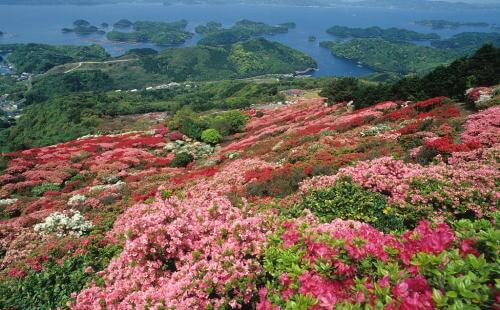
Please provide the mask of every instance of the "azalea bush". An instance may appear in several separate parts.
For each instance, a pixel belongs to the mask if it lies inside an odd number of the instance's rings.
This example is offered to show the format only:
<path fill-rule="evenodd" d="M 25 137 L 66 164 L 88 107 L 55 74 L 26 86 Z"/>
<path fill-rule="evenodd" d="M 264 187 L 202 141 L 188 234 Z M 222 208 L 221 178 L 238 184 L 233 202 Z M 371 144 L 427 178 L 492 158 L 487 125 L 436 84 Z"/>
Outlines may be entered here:
<path fill-rule="evenodd" d="M 491 241 L 498 232 L 488 221 L 473 222 L 461 221 L 458 225 L 456 234 L 447 224 L 432 225 L 428 222 L 422 222 L 413 230 L 405 232 L 399 237 L 382 233 L 370 226 L 356 221 L 337 220 L 330 223 L 318 224 L 313 221 L 288 221 L 269 238 L 269 246 L 264 255 L 264 266 L 267 276 L 267 282 L 260 292 L 260 301 L 257 305 L 257 309 L 355 309 L 373 306 L 388 309 L 430 309 L 441 307 L 480 309 L 482 305 L 492 305 L 495 301 L 495 291 L 491 289 L 495 284 L 497 258 L 478 253 L 482 244 L 488 244 L 487 251 L 498 251 L 498 244 Z M 481 233 L 477 239 L 468 239 L 468 234 Z"/>
<path fill-rule="evenodd" d="M 93 227 L 92 223 L 86 220 L 79 211 L 70 211 L 71 214 L 67 214 L 56 212 L 47 217 L 43 222 L 35 225 L 34 230 L 41 233 L 53 233 L 60 237 L 68 235 L 81 236 L 89 232 Z"/>

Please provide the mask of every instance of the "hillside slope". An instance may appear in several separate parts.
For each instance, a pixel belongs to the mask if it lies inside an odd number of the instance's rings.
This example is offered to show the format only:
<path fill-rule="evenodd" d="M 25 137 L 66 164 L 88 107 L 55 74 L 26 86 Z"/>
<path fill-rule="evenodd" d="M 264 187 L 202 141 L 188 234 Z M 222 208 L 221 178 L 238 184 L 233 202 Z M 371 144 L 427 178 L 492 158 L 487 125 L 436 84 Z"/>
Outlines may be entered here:
<path fill-rule="evenodd" d="M 442 97 L 416 102 L 385 102 L 355 111 L 347 103 L 325 104 L 325 98 L 292 98 L 290 105 L 261 110 L 246 110 L 250 119 L 243 131 L 228 138 L 219 146 L 200 152 L 201 144 L 165 128 L 161 123 L 150 130 L 103 136 L 91 136 L 57 145 L 5 154 L 0 183 L 0 245 L 1 249 L 0 308 L 69 307 L 74 309 L 173 308 L 177 309 L 250 308 L 264 309 L 293 308 L 310 309 L 357 308 L 375 304 L 392 309 L 428 309 L 464 306 L 472 309 L 495 307 L 498 230 L 493 219 L 497 217 L 500 133 L 500 111 L 498 105 L 473 114 L 462 105 Z M 192 152 L 197 161 L 184 168 L 170 168 L 177 152 Z M 471 101 L 494 92 L 490 89 L 478 89 L 470 92 Z"/>

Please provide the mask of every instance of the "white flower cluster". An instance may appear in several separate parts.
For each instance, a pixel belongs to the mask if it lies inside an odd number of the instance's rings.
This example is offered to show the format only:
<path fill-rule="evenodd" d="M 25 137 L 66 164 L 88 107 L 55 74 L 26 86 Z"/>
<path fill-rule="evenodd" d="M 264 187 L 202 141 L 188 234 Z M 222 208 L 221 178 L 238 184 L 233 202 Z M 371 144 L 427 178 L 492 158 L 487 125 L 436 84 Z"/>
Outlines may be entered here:
<path fill-rule="evenodd" d="M 391 130 L 391 127 L 385 124 L 379 124 L 377 125 L 372 127 L 368 129 L 363 131 L 360 133 L 361 137 L 374 136 L 375 136 L 381 133 Z"/>
<path fill-rule="evenodd" d="M 80 194 L 76 194 L 69 199 L 68 204 L 70 206 L 78 206 L 84 203 L 86 199 L 86 196 Z"/>
<path fill-rule="evenodd" d="M 43 222 L 35 225 L 34 230 L 40 233 L 54 233 L 58 236 L 61 237 L 69 235 L 81 236 L 89 232 L 93 227 L 92 223 L 88 221 L 77 211 L 71 211 L 73 215 L 69 216 L 61 212 L 56 212 L 47 217 Z"/>
<path fill-rule="evenodd" d="M 195 159 L 207 157 L 212 154 L 217 148 L 205 143 L 194 141 L 194 142 L 190 139 L 186 139 L 186 141 L 180 140 L 173 142 L 168 143 L 164 146 L 164 150 L 171 152 L 175 154 L 184 153 L 188 153 L 192 155 Z"/>
<path fill-rule="evenodd" d="M 5 206 L 13 204 L 17 202 L 19 200 L 14 198 L 12 199 L 0 199 L 0 206 Z"/>

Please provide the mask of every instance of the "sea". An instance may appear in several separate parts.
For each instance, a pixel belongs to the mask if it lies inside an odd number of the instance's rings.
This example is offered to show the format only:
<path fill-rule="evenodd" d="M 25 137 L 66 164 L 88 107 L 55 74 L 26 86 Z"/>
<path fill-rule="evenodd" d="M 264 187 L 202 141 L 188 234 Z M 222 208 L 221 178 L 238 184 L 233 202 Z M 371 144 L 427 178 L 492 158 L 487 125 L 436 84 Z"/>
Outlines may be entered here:
<path fill-rule="evenodd" d="M 435 30 L 414 24 L 414 21 L 424 19 L 440 19 L 465 22 L 484 22 L 500 25 L 500 10 L 414 10 L 350 7 L 311 7 L 256 5 L 168 5 L 150 3 L 136 4 L 125 3 L 121 4 L 81 6 L 69 5 L 46 5 L 40 6 L 10 5 L 0 5 L 0 29 L 4 34 L 0 39 L 0 44 L 9 43 L 26 43 L 31 42 L 53 44 L 101 44 L 112 56 L 118 56 L 133 48 L 149 47 L 159 50 L 170 47 L 162 47 L 151 44 L 139 44 L 117 43 L 107 41 L 105 35 L 79 36 L 73 33 L 62 34 L 61 29 L 65 27 L 72 27 L 73 20 L 84 19 L 97 26 L 104 22 L 110 25 L 123 18 L 133 21 L 143 20 L 158 21 L 172 21 L 184 19 L 189 22 L 188 29 L 194 32 L 195 26 L 211 21 L 221 22 L 224 26 L 229 27 L 239 20 L 246 19 L 272 24 L 295 22 L 297 27 L 284 34 L 273 35 L 268 38 L 299 50 L 313 57 L 318 62 L 319 70 L 313 73 L 314 76 L 362 76 L 373 72 L 369 69 L 357 63 L 335 57 L 326 49 L 319 46 L 321 41 L 338 39 L 326 32 L 329 27 L 336 25 L 355 27 L 379 26 L 384 28 L 391 27 L 403 28 L 425 33 L 434 32 L 446 38 L 460 32 L 472 31 L 486 32 L 494 30 L 490 28 L 464 27 L 456 29 Z M 190 46 L 197 44 L 201 36 L 197 35 L 183 45 Z M 312 43 L 307 39 L 312 35 L 318 39 Z M 419 42 L 427 46 L 430 42 Z"/>

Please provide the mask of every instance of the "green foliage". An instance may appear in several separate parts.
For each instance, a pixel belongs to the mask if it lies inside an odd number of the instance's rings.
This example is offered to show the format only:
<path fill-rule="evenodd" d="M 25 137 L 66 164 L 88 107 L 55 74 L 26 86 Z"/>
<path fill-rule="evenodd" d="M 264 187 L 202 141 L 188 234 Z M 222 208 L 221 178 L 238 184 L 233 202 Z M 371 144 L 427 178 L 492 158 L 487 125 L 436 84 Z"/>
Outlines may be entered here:
<path fill-rule="evenodd" d="M 440 65 L 447 64 L 463 55 L 454 51 L 436 49 L 429 47 L 405 43 L 390 42 L 380 39 L 369 39 L 355 39 L 341 43 L 337 43 L 329 41 L 321 42 L 321 46 L 330 49 L 336 56 L 355 61 L 359 61 L 376 70 L 386 72 L 393 72 L 405 75 L 405 74 L 416 73 L 420 74 L 429 72 Z"/>
<path fill-rule="evenodd" d="M 210 128 L 203 131 L 201 135 L 201 140 L 206 143 L 214 145 L 219 143 L 222 139 L 223 138 L 221 134 L 215 129 Z"/>
<path fill-rule="evenodd" d="M 103 60 L 109 57 L 104 48 L 98 45 L 82 46 L 72 46 L 66 45 L 60 46 L 41 44 L 31 43 L 27 44 L 0 45 L 0 52 L 5 51 L 12 51 L 8 58 L 9 62 L 15 66 L 17 72 L 23 72 L 42 73 L 58 65 L 74 62 L 83 61 L 96 61 Z"/>
<path fill-rule="evenodd" d="M 405 41 L 428 40 L 439 40 L 440 36 L 434 33 L 420 33 L 406 29 L 394 28 L 383 29 L 377 26 L 365 28 L 353 28 L 342 26 L 337 25 L 328 29 L 327 32 L 338 37 L 345 38 L 376 38 L 383 39 L 387 41 Z"/>
<path fill-rule="evenodd" d="M 43 270 L 38 272 L 31 270 L 23 279 L 11 278 L 4 281 L 0 282 L 0 308 L 5 309 L 54 309 L 60 307 L 66 307 L 66 303 L 71 300 L 71 293 L 81 291 L 89 281 L 96 277 L 95 272 L 100 271 L 107 267 L 111 258 L 120 252 L 120 247 L 116 245 L 112 245 L 102 248 L 95 246 L 91 247 L 85 255 L 77 255 L 67 259 L 59 265 L 55 262 L 51 262 L 45 265 Z M 93 271 L 88 273 L 84 271 L 86 267 L 92 267 Z"/>
<path fill-rule="evenodd" d="M 45 192 L 50 191 L 55 191 L 60 190 L 60 186 L 59 185 L 47 183 L 48 184 L 44 184 L 36 186 L 32 188 L 32 194 L 35 196 L 42 196 Z"/>
<path fill-rule="evenodd" d="M 348 180 L 339 180 L 331 188 L 316 190 L 311 192 L 298 204 L 294 206 L 290 212 L 293 215 L 299 215 L 304 209 L 308 209 L 319 218 L 320 221 L 327 223 L 336 218 L 347 220 L 353 220 L 365 222 L 370 224 L 382 231 L 387 232 L 395 231 L 404 229 L 402 218 L 392 206 L 388 205 L 386 198 L 381 194 L 368 191 Z"/>
<path fill-rule="evenodd" d="M 172 161 L 170 165 L 175 168 L 185 167 L 194 160 L 194 158 L 191 154 L 187 153 L 178 153 Z"/>

